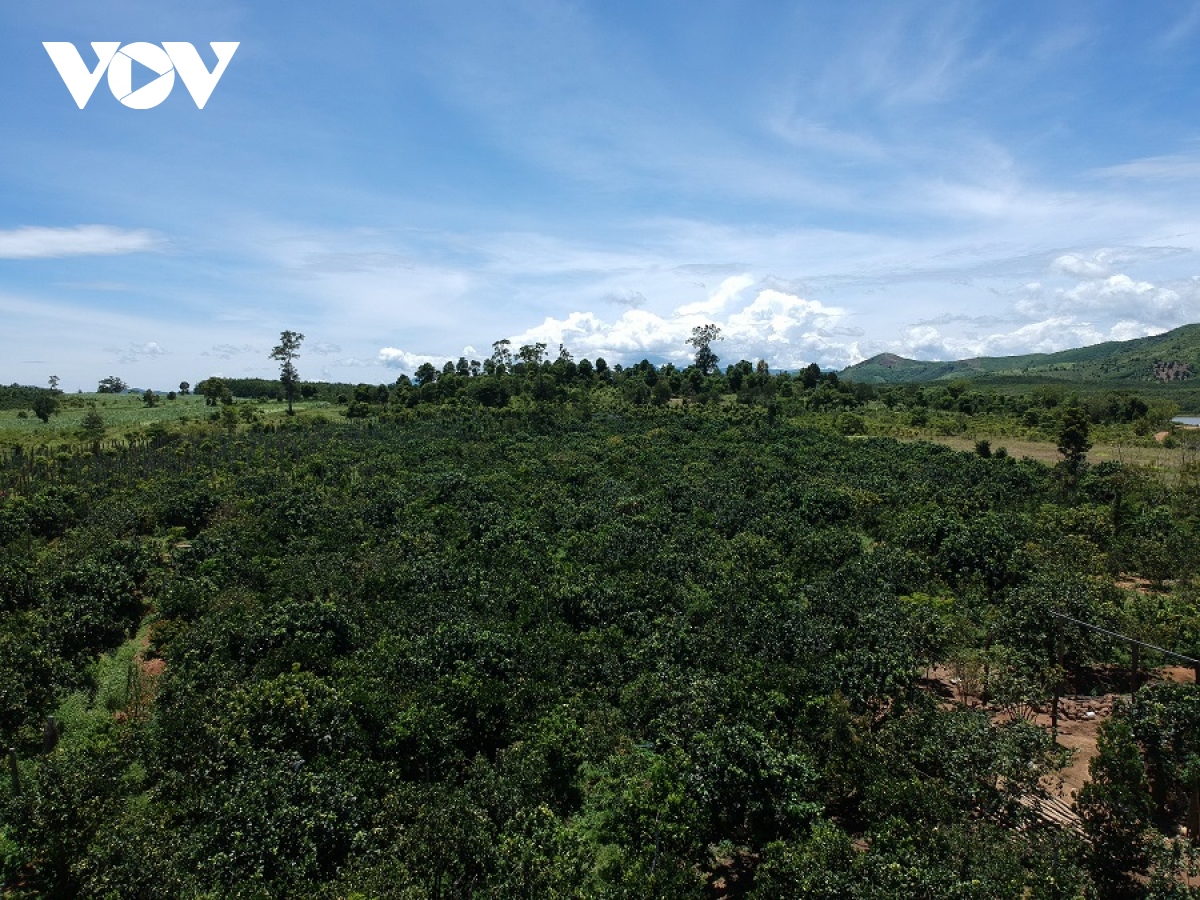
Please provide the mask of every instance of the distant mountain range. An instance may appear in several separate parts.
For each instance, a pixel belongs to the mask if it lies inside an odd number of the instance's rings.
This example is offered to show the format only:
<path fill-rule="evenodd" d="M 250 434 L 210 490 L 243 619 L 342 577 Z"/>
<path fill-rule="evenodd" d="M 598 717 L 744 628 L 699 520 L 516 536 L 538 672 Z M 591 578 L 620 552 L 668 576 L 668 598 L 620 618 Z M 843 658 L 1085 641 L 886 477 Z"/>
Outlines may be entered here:
<path fill-rule="evenodd" d="M 912 360 L 888 353 L 880 354 L 843 370 L 839 375 L 848 380 L 870 383 L 928 382 L 959 379 L 1014 380 L 1121 383 L 1129 386 L 1186 382 L 1200 383 L 1200 324 L 1190 324 L 1159 335 L 1125 341 L 1114 341 L 1053 353 L 998 357 L 987 357 L 941 362 Z"/>

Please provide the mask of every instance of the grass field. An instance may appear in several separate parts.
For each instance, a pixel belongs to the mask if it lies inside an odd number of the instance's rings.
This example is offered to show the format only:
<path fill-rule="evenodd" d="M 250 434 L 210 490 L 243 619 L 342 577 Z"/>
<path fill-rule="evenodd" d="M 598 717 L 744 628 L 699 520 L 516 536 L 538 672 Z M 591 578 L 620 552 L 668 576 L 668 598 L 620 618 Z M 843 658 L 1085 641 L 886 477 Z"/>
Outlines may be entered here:
<path fill-rule="evenodd" d="M 85 416 L 94 409 L 103 417 L 109 437 L 124 437 L 127 433 L 141 430 L 156 423 L 171 425 L 208 421 L 214 412 L 219 413 L 221 408 L 206 406 L 204 397 L 193 395 L 179 396 L 174 400 L 160 399 L 158 405 L 152 408 L 146 406 L 139 395 L 127 394 L 121 395 L 86 393 L 65 395 L 61 399 L 60 412 L 44 423 L 26 409 L 24 418 L 19 410 L 0 410 L 0 442 L 11 444 L 43 444 L 76 443 Z M 240 400 L 233 407 L 240 413 L 242 409 L 253 410 L 259 420 L 269 420 L 286 416 L 287 407 L 285 402 Z M 319 409 L 331 411 L 337 409 L 326 401 L 295 402 L 294 407 L 299 412 Z"/>
<path fill-rule="evenodd" d="M 1094 446 L 1088 453 L 1088 459 L 1092 464 L 1111 460 L 1133 465 L 1148 466 L 1165 470 L 1176 471 L 1186 463 L 1195 462 L 1198 458 L 1197 450 L 1188 447 L 1134 446 L 1102 443 Z M 1054 443 L 1000 437 L 989 439 L 993 451 L 1004 446 L 1010 455 L 1017 458 L 1028 458 L 1052 465 L 1063 460 Z M 974 451 L 976 439 L 956 436 L 927 436 L 905 440 L 925 440 L 942 444 L 957 450 Z"/>

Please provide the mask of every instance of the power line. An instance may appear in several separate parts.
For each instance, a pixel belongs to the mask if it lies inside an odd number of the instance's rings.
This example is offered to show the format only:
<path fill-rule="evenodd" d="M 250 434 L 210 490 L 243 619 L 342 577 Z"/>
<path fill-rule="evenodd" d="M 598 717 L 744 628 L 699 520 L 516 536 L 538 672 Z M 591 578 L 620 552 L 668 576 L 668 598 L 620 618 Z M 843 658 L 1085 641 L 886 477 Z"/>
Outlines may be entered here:
<path fill-rule="evenodd" d="M 1200 666 L 1200 660 L 1157 646 L 1105 628 L 1088 623 L 1060 612 L 1049 611 L 1052 616 L 1070 621 L 1084 627 L 1155 651 L 1190 663 L 1194 666 Z"/>

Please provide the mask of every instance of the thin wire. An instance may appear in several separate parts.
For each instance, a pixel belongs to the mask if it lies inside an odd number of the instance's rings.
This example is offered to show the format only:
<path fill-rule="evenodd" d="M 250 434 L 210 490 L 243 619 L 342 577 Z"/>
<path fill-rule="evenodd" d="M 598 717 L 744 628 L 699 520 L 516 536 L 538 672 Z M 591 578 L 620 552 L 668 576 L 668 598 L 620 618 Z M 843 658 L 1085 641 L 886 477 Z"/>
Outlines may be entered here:
<path fill-rule="evenodd" d="M 1145 642 L 1130 637 L 1083 621 L 1059 612 L 1049 611 L 1052 616 L 1068 620 L 1082 626 L 1176 658 L 1187 661 L 1195 666 L 1200 666 L 1200 660 Z"/>

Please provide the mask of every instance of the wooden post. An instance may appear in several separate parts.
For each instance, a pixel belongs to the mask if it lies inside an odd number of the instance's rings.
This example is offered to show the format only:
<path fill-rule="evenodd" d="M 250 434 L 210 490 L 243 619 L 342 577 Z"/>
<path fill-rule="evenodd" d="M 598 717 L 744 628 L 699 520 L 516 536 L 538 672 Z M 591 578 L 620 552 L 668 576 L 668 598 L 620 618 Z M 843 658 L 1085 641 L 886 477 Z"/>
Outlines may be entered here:
<path fill-rule="evenodd" d="M 1131 694 L 1136 692 L 1139 687 L 1140 653 L 1140 645 L 1136 643 L 1132 643 L 1132 683 Z"/>

